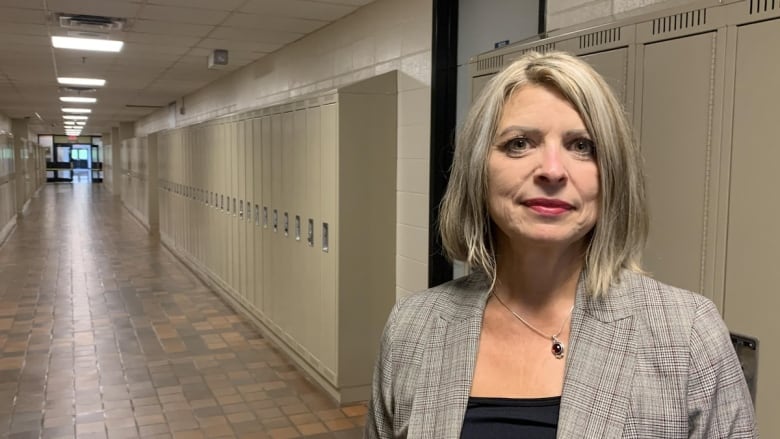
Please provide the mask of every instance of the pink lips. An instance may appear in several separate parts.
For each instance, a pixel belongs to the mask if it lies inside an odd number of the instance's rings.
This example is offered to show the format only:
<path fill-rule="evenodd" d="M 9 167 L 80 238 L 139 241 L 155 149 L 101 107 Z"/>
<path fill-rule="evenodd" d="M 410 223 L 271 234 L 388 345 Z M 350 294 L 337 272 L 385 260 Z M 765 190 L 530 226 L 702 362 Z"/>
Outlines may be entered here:
<path fill-rule="evenodd" d="M 575 208 L 571 205 L 563 201 L 557 199 L 537 198 L 526 200 L 522 203 L 538 214 L 548 216 L 555 216 L 563 214 Z"/>

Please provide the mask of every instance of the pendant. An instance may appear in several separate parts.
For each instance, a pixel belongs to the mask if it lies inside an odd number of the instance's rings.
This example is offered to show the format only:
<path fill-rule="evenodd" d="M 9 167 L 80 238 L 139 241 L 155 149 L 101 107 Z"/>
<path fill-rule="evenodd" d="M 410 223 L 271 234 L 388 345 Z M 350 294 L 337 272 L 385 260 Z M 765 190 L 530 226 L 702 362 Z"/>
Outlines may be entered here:
<path fill-rule="evenodd" d="M 564 356 L 565 351 L 565 347 L 563 343 L 558 340 L 555 336 L 551 336 L 552 340 L 553 341 L 551 349 L 552 354 L 554 355 L 556 359 L 562 359 Z"/>

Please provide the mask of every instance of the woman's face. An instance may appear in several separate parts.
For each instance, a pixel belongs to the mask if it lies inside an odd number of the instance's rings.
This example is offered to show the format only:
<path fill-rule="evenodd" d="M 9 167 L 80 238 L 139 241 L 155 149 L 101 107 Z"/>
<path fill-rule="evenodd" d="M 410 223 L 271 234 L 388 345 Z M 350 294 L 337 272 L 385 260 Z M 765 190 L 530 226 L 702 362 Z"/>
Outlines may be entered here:
<path fill-rule="evenodd" d="M 488 160 L 488 194 L 489 214 L 497 227 L 496 238 L 500 244 L 541 244 L 567 247 L 582 241 L 597 221 L 599 208 L 599 178 L 594 145 L 581 118 L 573 106 L 555 91 L 541 86 L 527 85 L 516 90 L 506 103 L 498 126 L 496 140 L 490 149 Z"/>

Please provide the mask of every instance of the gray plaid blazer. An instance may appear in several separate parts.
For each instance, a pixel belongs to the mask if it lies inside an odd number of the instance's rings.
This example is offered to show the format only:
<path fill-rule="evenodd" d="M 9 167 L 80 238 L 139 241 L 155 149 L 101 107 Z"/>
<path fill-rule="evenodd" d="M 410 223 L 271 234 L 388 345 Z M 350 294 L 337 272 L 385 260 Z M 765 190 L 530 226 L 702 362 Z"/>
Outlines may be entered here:
<path fill-rule="evenodd" d="M 621 282 L 600 299 L 591 298 L 579 287 L 572 319 L 557 438 L 757 438 L 752 402 L 726 327 L 713 303 L 702 296 L 662 284 L 648 277 L 626 271 L 621 274 Z M 470 391 L 483 314 L 488 295 L 489 283 L 484 275 L 474 274 L 401 299 L 392 311 L 385 328 L 376 367 L 365 433 L 365 438 L 459 438 Z"/>

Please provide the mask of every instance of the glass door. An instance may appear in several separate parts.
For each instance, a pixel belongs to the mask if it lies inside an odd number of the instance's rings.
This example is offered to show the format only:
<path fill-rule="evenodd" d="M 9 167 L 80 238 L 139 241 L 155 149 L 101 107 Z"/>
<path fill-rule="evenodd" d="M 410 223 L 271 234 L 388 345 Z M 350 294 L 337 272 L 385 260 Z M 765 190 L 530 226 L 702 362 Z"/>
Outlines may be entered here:
<path fill-rule="evenodd" d="M 72 178 L 77 181 L 90 180 L 90 152 L 89 145 L 73 144 L 71 151 L 71 160 L 73 172 Z"/>
<path fill-rule="evenodd" d="M 46 179 L 49 181 L 64 181 L 71 182 L 73 178 L 71 155 L 72 148 L 70 144 L 55 144 L 54 147 L 55 150 L 53 160 L 50 164 L 50 168 L 48 169 L 51 173 L 51 177 Z"/>

